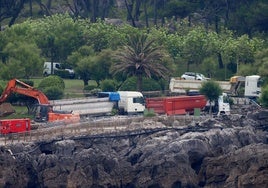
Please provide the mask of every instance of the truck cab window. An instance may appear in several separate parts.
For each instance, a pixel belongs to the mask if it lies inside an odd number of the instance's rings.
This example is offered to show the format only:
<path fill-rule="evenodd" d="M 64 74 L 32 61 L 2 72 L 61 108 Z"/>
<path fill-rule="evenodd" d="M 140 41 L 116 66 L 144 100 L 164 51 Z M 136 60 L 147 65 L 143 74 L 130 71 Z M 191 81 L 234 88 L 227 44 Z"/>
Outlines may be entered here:
<path fill-rule="evenodd" d="M 263 79 L 259 78 L 257 82 L 257 87 L 261 87 L 263 83 Z"/>
<path fill-rule="evenodd" d="M 144 98 L 142 97 L 135 97 L 137 98 L 133 98 L 133 103 L 136 103 L 145 104 Z"/>

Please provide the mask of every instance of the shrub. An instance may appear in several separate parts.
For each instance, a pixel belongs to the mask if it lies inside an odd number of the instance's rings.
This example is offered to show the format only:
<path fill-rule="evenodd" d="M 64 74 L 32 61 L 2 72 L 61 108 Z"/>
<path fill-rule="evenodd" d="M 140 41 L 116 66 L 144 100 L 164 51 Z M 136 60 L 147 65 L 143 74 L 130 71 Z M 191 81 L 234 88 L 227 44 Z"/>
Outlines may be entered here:
<path fill-rule="evenodd" d="M 142 87 L 142 91 L 157 91 L 162 90 L 160 84 L 156 81 L 150 78 L 143 78 Z M 136 91 L 137 87 L 136 88 L 137 78 L 135 77 L 131 77 L 129 78 L 124 82 L 120 88 L 120 90 L 125 91 Z"/>
<path fill-rule="evenodd" d="M 48 97 L 49 100 L 53 100 L 62 99 L 64 95 L 64 94 L 63 90 L 56 86 L 50 86 L 52 87 L 47 87 L 43 90 L 44 94 Z"/>
<path fill-rule="evenodd" d="M 144 111 L 144 116 L 147 117 L 152 117 L 156 116 L 156 115 L 153 109 L 148 109 L 150 110 L 146 109 Z"/>
<path fill-rule="evenodd" d="M 53 100 L 59 99 L 63 98 L 64 94 L 65 83 L 64 83 L 63 79 L 58 76 L 52 75 L 51 76 L 45 77 L 40 83 L 38 87 L 48 98 L 48 99 Z"/>
<path fill-rule="evenodd" d="M 58 89 L 64 90 L 65 88 L 65 84 L 62 78 L 58 77 L 60 76 L 50 75 L 52 76 L 45 77 L 40 83 L 38 87 L 40 90 L 44 90 L 46 88 L 54 86 L 60 88 Z"/>
<path fill-rule="evenodd" d="M 86 97 L 87 97 L 91 96 L 96 95 L 99 90 L 100 92 L 100 89 L 98 89 L 97 85 L 93 84 L 91 85 L 86 85 L 83 90 L 85 98 Z"/>
<path fill-rule="evenodd" d="M 116 88 L 117 84 L 115 80 L 109 79 L 105 79 L 107 80 L 103 80 L 100 84 L 100 87 L 102 91 L 107 92 L 111 92 L 116 91 Z"/>

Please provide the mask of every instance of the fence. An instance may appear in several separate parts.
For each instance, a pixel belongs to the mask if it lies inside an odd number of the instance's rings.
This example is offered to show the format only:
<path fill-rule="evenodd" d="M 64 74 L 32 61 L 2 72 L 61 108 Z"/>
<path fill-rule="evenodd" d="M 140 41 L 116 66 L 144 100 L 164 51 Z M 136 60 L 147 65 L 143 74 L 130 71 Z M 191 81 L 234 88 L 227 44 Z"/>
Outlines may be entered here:
<path fill-rule="evenodd" d="M 189 125 L 193 126 L 206 119 L 210 117 L 207 116 L 157 116 L 148 118 L 144 117 L 129 117 L 125 118 L 119 117 L 114 117 L 103 119 L 96 119 L 75 124 L 65 124 L 60 122 L 56 125 L 51 125 L 41 126 L 37 129 L 26 132 L 20 133 L 15 133 L 3 135 L 0 138 L 0 145 L 6 145 L 25 142 L 35 142 L 56 139 L 58 138 L 63 139 L 69 138 L 77 136 L 88 135 L 103 135 L 107 134 L 108 135 L 112 133 L 115 135 L 123 131 L 128 131 L 128 132 L 148 129 L 167 128 L 179 128 L 188 127 Z"/>

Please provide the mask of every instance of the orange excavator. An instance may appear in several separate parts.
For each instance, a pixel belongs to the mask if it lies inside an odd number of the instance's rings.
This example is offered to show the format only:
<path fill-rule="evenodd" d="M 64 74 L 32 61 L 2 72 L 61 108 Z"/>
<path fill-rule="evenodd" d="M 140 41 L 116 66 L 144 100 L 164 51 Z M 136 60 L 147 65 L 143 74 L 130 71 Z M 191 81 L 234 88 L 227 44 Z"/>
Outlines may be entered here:
<path fill-rule="evenodd" d="M 38 103 L 35 113 L 35 121 L 38 122 L 52 122 L 56 121 L 73 122 L 77 122 L 81 119 L 80 118 L 79 114 L 73 114 L 72 112 L 58 111 L 53 111 L 53 107 L 49 102 L 48 98 L 47 97 L 44 93 L 25 83 L 17 79 L 13 79 L 8 82 L 8 83 L 5 89 L 0 97 L 0 105 L 6 101 L 9 96 L 13 93 L 16 93 L 31 97 L 35 99 L 37 99 Z"/>

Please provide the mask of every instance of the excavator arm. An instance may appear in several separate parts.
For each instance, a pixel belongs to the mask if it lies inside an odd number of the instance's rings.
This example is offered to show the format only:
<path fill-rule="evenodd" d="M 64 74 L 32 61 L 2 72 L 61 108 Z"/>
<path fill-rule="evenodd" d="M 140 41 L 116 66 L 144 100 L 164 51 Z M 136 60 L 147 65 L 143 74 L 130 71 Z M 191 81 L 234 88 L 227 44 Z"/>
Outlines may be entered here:
<path fill-rule="evenodd" d="M 80 118 L 79 114 L 73 114 L 70 112 L 53 112 L 52 104 L 51 106 L 49 102 L 49 101 L 45 94 L 44 93 L 25 83 L 21 81 L 16 79 L 11 79 L 8 83 L 5 89 L 0 97 L 0 105 L 7 100 L 7 99 L 12 93 L 16 93 L 31 97 L 32 97 L 38 100 L 39 104 L 39 105 L 36 112 L 35 119 L 37 121 L 44 122 L 42 121 L 47 121 L 51 122 L 61 120 L 69 122 L 76 122 L 80 120 Z"/>
<path fill-rule="evenodd" d="M 31 97 L 32 97 L 38 100 L 39 104 L 49 104 L 49 101 L 45 94 L 29 85 L 16 79 L 13 79 L 8 82 L 8 83 L 0 98 L 0 104 L 6 101 L 9 96 L 13 93 L 16 93 Z"/>

